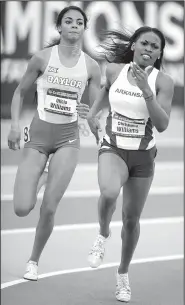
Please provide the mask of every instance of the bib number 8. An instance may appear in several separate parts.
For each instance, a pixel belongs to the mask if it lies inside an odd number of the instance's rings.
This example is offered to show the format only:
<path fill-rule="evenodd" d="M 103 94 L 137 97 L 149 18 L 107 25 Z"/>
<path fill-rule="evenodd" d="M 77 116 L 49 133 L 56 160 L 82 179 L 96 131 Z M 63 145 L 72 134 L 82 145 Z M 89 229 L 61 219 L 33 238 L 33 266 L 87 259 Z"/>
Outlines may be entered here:
<path fill-rule="evenodd" d="M 24 132 L 24 142 L 26 143 L 30 141 L 29 128 L 27 125 L 26 128 L 25 126 L 23 130 Z"/>

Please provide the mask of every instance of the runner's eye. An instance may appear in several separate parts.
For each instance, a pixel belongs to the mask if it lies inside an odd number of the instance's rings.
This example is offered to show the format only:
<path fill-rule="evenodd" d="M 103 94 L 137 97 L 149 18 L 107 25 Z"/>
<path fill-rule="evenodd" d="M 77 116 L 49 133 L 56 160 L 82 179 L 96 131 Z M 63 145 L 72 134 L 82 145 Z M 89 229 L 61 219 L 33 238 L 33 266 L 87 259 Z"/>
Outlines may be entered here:
<path fill-rule="evenodd" d="M 154 45 L 154 49 L 159 49 L 159 46 L 158 45 Z"/>

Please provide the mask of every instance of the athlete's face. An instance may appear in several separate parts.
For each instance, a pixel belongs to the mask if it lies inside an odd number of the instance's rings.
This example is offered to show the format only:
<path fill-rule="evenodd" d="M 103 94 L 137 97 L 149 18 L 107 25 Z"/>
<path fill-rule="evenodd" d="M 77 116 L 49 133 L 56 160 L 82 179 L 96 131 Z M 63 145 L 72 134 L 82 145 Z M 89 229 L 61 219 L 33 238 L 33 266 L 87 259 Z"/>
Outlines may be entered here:
<path fill-rule="evenodd" d="M 75 10 L 69 10 L 69 11 L 65 13 L 62 19 L 61 25 L 59 30 L 60 30 L 62 37 L 66 40 L 73 42 L 75 42 L 81 39 L 83 35 L 84 31 L 84 19 L 82 15 L 79 11 Z"/>
<path fill-rule="evenodd" d="M 140 36 L 137 40 L 133 45 L 132 48 L 134 52 L 133 62 L 134 61 L 135 62 L 142 67 L 153 66 L 155 62 L 159 57 L 160 59 L 161 49 L 161 40 L 159 36 L 152 32 L 148 32 L 140 35 Z"/>

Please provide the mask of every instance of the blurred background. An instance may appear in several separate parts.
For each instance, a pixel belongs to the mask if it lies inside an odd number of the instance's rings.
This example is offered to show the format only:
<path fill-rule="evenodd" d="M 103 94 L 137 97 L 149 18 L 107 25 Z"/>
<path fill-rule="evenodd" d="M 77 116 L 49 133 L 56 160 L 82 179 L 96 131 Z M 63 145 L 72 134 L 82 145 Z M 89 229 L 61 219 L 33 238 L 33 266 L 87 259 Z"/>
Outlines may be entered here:
<path fill-rule="evenodd" d="M 158 153 L 156 159 L 156 172 L 150 193 L 142 215 L 142 221 L 146 221 L 134 258 L 139 259 L 163 256 L 168 258 L 175 254 L 182 257 L 183 249 L 183 210 L 184 174 L 183 167 L 184 157 L 183 153 L 184 137 L 184 113 L 183 109 L 184 95 L 184 1 L 157 1 L 153 2 L 135 1 L 81 1 L 1 1 L 1 151 L 1 217 L 2 239 L 1 255 L 2 263 L 1 273 L 2 283 L 13 281 L 21 278 L 33 243 L 34 229 L 37 224 L 40 206 L 42 201 L 43 188 L 38 197 L 38 203 L 33 211 L 26 217 L 20 218 L 15 215 L 13 207 L 13 189 L 17 167 L 21 159 L 21 150 L 11 151 L 7 145 L 7 136 L 10 129 L 10 109 L 13 93 L 27 67 L 28 61 L 32 55 L 43 47 L 58 35 L 54 25 L 58 14 L 66 5 L 78 5 L 85 11 L 89 19 L 88 28 L 85 33 L 83 49 L 96 59 L 96 52 L 100 37 L 101 29 L 119 29 L 123 26 L 132 32 L 143 25 L 147 25 L 159 28 L 165 35 L 167 44 L 164 55 L 164 69 L 173 77 L 175 84 L 175 89 L 169 126 L 165 132 L 156 134 Z M 59 205 L 55 221 L 55 226 L 80 224 L 84 230 L 55 231 L 52 236 L 43 254 L 39 269 L 40 274 L 71 268 L 87 267 L 86 257 L 96 232 L 95 227 L 90 224 L 97 224 L 97 204 L 99 193 L 97 177 L 97 147 L 94 136 L 90 133 L 86 120 L 80 120 L 81 146 L 79 163 L 61 204 Z M 3 289 L 4 305 L 17 304 L 21 305 L 26 300 L 32 300 L 33 304 L 56 304 L 61 304 L 62 297 L 68 300 L 71 294 L 75 298 L 71 302 L 62 304 L 75 304 L 76 299 L 80 300 L 80 304 L 87 304 L 79 296 L 88 299 L 88 304 L 115 304 L 108 301 L 109 296 L 103 297 L 98 293 L 106 291 L 100 283 L 112 293 L 113 289 L 110 270 L 102 277 L 108 281 L 103 283 L 100 273 L 93 272 L 94 281 L 89 282 L 87 278 L 79 282 L 79 273 L 77 282 L 82 284 L 81 288 L 77 286 L 79 292 L 69 293 L 67 287 L 76 282 L 73 274 L 69 285 L 61 285 L 61 279 L 47 289 L 44 282 L 43 287 L 44 294 L 38 291 L 42 281 L 38 283 L 37 292 L 34 285 L 26 286 L 17 285 L 17 290 Z M 146 269 L 132 269 L 133 290 L 138 291 L 138 295 L 133 294 L 135 299 L 141 298 L 143 304 L 181 305 L 183 292 L 183 268 L 177 261 L 171 262 L 167 265 L 146 265 Z M 120 258 L 120 240 L 122 197 L 118 198 L 117 208 L 113 218 L 115 225 L 105 261 L 112 263 L 118 262 Z M 25 98 L 21 119 L 22 131 L 24 126 L 29 125 L 36 109 L 36 104 L 34 100 L 35 89 L 34 85 Z M 102 78 L 101 82 L 104 83 L 105 62 L 101 61 Z M 89 103 L 86 90 L 83 97 L 83 102 Z M 142 271 L 143 290 L 138 276 Z M 106 116 L 105 112 L 102 118 L 102 126 Z M 84 229 L 83 224 L 88 224 L 89 229 Z M 92 287 L 97 288 L 93 296 Z M 23 147 L 24 134 L 20 145 Z M 57 303 L 56 298 L 61 298 Z M 50 276 L 51 281 L 55 278 Z M 152 288 L 156 285 L 157 290 Z"/>
<path fill-rule="evenodd" d="M 10 106 L 13 93 L 21 78 L 26 69 L 28 61 L 33 54 L 45 46 L 53 39 L 57 37 L 58 33 L 55 27 L 55 23 L 58 13 L 67 5 L 77 5 L 85 11 L 89 19 L 88 29 L 86 30 L 84 40 L 84 50 L 91 56 L 96 59 L 96 48 L 100 41 L 99 39 L 101 30 L 108 29 L 119 29 L 123 26 L 132 32 L 143 24 L 159 28 L 166 37 L 167 45 L 164 56 L 164 68 L 173 78 L 175 82 L 175 92 L 173 102 L 173 106 L 179 109 L 183 106 L 184 80 L 184 68 L 183 64 L 184 56 L 184 32 L 183 28 L 184 16 L 184 1 L 163 1 L 149 2 L 137 1 L 133 2 L 127 1 L 49 1 L 45 2 L 39 1 L 3 1 L 1 4 L 1 115 L 2 119 L 10 119 Z M 36 106 L 34 100 L 35 87 L 27 94 L 23 108 L 23 113 L 35 110 Z M 102 85 L 104 81 L 105 62 L 100 62 L 102 73 Z M 87 102 L 88 98 L 86 92 L 83 100 Z"/>
<path fill-rule="evenodd" d="M 11 201 L 14 181 L 14 176 L 16 168 L 21 159 L 21 151 L 12 151 L 8 149 L 7 142 L 7 138 L 10 128 L 11 123 L 10 118 L 10 109 L 13 93 L 25 71 L 30 57 L 36 52 L 41 49 L 54 39 L 58 37 L 58 33 L 55 27 L 55 23 L 59 12 L 68 5 L 76 5 L 82 8 L 86 13 L 88 17 L 88 27 L 85 32 L 83 48 L 88 54 L 97 60 L 97 48 L 100 42 L 100 34 L 103 29 L 120 29 L 123 27 L 133 32 L 142 25 L 147 25 L 159 28 L 164 34 L 166 38 L 166 46 L 164 56 L 164 70 L 171 75 L 175 83 L 175 90 L 170 121 L 168 128 L 162 133 L 155 132 L 157 141 L 158 151 L 157 162 L 168 162 L 169 169 L 177 165 L 177 178 L 173 177 L 175 181 L 171 182 L 172 186 L 182 187 L 183 183 L 183 163 L 184 127 L 183 107 L 184 97 L 184 1 L 159 1 L 151 2 L 137 1 L 133 2 L 129 1 L 31 1 L 5 1 L 0 2 L 1 8 L 1 149 L 1 153 L 2 175 L 4 182 L 1 187 L 2 194 Z M 81 139 L 80 163 L 93 164 L 95 167 L 97 163 L 97 146 L 94 137 L 90 131 L 86 120 L 79 119 L 79 124 Z M 30 125 L 33 116 L 36 109 L 36 103 L 34 99 L 35 90 L 35 85 L 27 94 L 23 106 L 20 123 L 22 132 L 21 149 L 24 144 L 24 127 Z M 105 61 L 99 61 L 102 72 L 102 78 L 101 83 L 104 84 Z M 107 110 L 102 115 L 101 122 L 103 136 Z M 83 96 L 83 102 L 88 103 L 88 96 L 86 90 Z M 4 170 L 7 171 L 11 178 L 4 176 Z M 169 181 L 169 174 L 166 179 Z M 74 186 L 78 189 L 78 184 Z M 97 185 L 97 179 L 94 177 Z"/>

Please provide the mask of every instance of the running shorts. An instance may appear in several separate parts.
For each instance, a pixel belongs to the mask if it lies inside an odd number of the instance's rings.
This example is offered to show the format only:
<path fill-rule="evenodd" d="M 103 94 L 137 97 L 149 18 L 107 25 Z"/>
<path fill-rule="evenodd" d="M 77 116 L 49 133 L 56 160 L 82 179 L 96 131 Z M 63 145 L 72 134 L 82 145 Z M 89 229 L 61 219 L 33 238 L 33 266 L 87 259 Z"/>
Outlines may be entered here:
<path fill-rule="evenodd" d="M 104 139 L 103 140 L 99 149 L 99 156 L 104 153 L 113 153 L 119 156 L 126 164 L 128 168 L 129 173 L 129 177 L 150 177 L 154 175 L 155 164 L 154 160 L 157 154 L 157 150 L 156 146 L 155 146 L 148 150 L 126 150 L 118 148 L 110 144 Z"/>
<path fill-rule="evenodd" d="M 25 148 L 31 148 L 35 149 L 49 157 L 49 155 L 55 153 L 59 148 L 66 147 L 71 147 L 80 148 L 80 141 L 79 134 L 78 121 L 70 123 L 64 124 L 55 124 L 44 121 L 39 118 L 38 112 L 37 111 L 31 123 L 30 127 L 28 131 L 28 137 L 27 135 L 28 141 L 24 145 Z"/>

